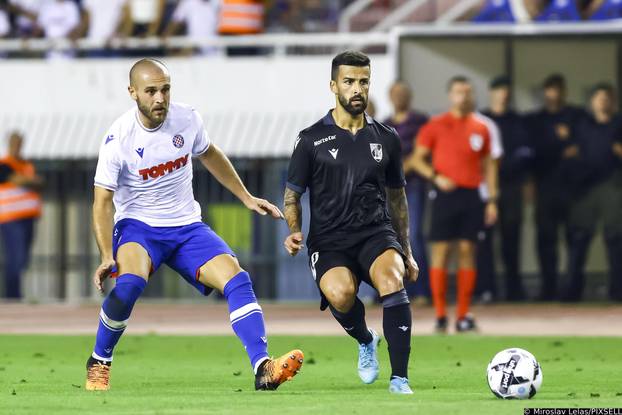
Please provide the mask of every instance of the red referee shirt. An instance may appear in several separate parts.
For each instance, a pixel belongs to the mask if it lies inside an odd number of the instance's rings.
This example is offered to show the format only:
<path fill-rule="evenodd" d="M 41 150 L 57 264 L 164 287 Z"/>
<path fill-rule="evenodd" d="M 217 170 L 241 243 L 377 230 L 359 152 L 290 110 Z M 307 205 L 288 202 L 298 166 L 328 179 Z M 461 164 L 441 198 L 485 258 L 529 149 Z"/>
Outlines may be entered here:
<path fill-rule="evenodd" d="M 490 154 L 491 140 L 491 133 L 485 121 L 475 113 L 471 113 L 464 117 L 459 118 L 448 112 L 432 118 L 429 122 L 422 127 L 417 138 L 416 145 L 427 148 L 431 151 L 433 168 L 437 173 L 447 177 L 454 181 L 458 187 L 477 189 L 483 178 L 483 158 Z"/>

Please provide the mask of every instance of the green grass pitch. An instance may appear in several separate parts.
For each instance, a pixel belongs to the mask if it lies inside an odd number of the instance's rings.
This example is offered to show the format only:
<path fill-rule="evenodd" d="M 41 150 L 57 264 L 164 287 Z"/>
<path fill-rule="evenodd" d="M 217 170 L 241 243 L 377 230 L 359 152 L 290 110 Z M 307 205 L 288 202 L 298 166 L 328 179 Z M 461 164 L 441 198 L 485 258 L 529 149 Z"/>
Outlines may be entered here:
<path fill-rule="evenodd" d="M 523 407 L 622 407 L 622 339 L 616 338 L 443 336 L 439 337 L 426 336 L 414 337 L 410 373 L 414 396 L 393 396 L 387 392 L 389 369 L 386 342 L 381 344 L 381 378 L 373 385 L 362 385 L 356 374 L 356 344 L 347 336 L 271 336 L 270 349 L 273 354 L 280 354 L 298 346 L 306 352 L 306 361 L 301 374 L 275 392 L 254 392 L 250 365 L 236 337 L 160 336 L 124 336 L 116 350 L 109 393 L 84 391 L 85 363 L 94 341 L 94 336 L 22 336 L 0 335 L 0 414 L 315 414 L 520 414 Z M 543 368 L 543 388 L 531 401 L 503 401 L 494 397 L 488 389 L 485 379 L 485 367 L 495 353 L 507 347 L 522 347 L 535 354 Z"/>

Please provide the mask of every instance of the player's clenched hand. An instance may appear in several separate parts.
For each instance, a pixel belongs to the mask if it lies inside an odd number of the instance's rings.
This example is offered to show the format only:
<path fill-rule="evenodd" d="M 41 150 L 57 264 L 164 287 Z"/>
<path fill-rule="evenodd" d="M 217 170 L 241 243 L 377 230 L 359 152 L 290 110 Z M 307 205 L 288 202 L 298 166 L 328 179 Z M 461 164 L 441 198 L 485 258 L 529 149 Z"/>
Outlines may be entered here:
<path fill-rule="evenodd" d="M 442 175 L 437 175 L 434 179 L 434 183 L 440 190 L 444 192 L 448 192 L 453 191 L 456 187 L 456 185 L 454 181 L 447 177 Z"/>
<path fill-rule="evenodd" d="M 262 215 L 270 214 L 273 218 L 278 219 L 285 219 L 282 213 L 277 207 L 266 200 L 254 197 L 252 197 L 247 201 L 245 203 L 246 207 Z"/>
<path fill-rule="evenodd" d="M 93 279 L 95 285 L 101 293 L 103 291 L 103 281 L 108 277 L 109 277 L 115 264 L 115 260 L 104 260 L 95 271 Z"/>
<path fill-rule="evenodd" d="M 498 209 L 496 203 L 491 202 L 486 204 L 484 221 L 486 226 L 491 226 L 495 224 L 497 220 L 498 216 Z"/>
<path fill-rule="evenodd" d="M 302 242 L 303 242 L 303 234 L 300 232 L 296 232 L 289 235 L 284 242 L 284 245 L 286 249 L 291 256 L 295 256 L 304 246 Z"/>
<path fill-rule="evenodd" d="M 406 268 L 406 278 L 413 282 L 414 282 L 418 279 L 419 273 L 419 269 L 418 265 L 412 256 L 413 255 L 409 255 L 406 260 L 405 262 Z"/>

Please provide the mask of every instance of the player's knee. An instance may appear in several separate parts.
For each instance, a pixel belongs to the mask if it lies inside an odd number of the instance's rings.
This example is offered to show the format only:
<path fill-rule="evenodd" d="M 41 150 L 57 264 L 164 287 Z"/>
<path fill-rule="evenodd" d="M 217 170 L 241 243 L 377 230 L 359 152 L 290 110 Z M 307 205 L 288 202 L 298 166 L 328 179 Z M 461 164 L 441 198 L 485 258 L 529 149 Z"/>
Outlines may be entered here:
<path fill-rule="evenodd" d="M 119 258 L 116 262 L 117 266 L 117 270 L 118 275 L 122 275 L 129 274 L 137 276 L 144 279 L 144 280 L 148 281 L 150 275 L 151 267 L 151 263 L 141 262 L 135 262 L 127 261 Z"/>
<path fill-rule="evenodd" d="M 244 271 L 235 257 L 227 254 L 222 254 L 210 260 L 201 266 L 199 270 L 199 282 L 209 287 L 215 288 L 222 293 L 226 284 L 239 274 Z"/>
<path fill-rule="evenodd" d="M 246 272 L 233 257 L 234 261 L 230 262 L 226 268 L 221 270 L 225 283 L 229 281 L 241 273 Z"/>
<path fill-rule="evenodd" d="M 117 253 L 116 262 L 119 275 L 130 274 L 138 276 L 147 280 L 150 274 L 152 265 L 151 259 L 145 248 L 136 242 L 129 242 L 120 246 Z"/>
<path fill-rule="evenodd" d="M 404 288 L 402 275 L 396 271 L 382 273 L 376 277 L 376 284 L 375 284 L 380 296 L 384 296 L 400 291 Z"/>
<path fill-rule="evenodd" d="M 473 242 L 469 241 L 460 241 L 458 244 L 458 252 L 460 256 L 470 256 L 474 255 L 475 249 L 475 245 Z"/>
<path fill-rule="evenodd" d="M 449 246 L 440 246 L 436 245 L 438 246 L 433 247 L 431 254 L 431 262 L 433 267 L 444 267 L 447 261 L 449 253 Z"/>
<path fill-rule="evenodd" d="M 329 287 L 324 294 L 328 300 L 331 305 L 336 309 L 341 312 L 346 312 L 353 306 L 356 295 L 356 291 L 355 287 L 347 285 L 340 285 L 342 286 Z"/>

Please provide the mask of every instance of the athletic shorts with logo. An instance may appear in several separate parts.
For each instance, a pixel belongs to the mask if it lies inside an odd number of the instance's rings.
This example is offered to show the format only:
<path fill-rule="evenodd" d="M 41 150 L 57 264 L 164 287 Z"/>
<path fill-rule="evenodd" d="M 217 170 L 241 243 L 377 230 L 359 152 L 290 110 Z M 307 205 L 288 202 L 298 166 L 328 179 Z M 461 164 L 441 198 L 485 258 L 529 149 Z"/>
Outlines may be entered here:
<path fill-rule="evenodd" d="M 229 247 L 209 226 L 202 222 L 198 222 L 183 226 L 165 227 L 152 227 L 140 221 L 133 219 L 122 219 L 115 224 L 113 231 L 113 253 L 115 260 L 120 246 L 130 242 L 138 243 L 147 251 L 152 263 L 151 272 L 154 273 L 163 262 L 181 275 L 186 281 L 204 295 L 209 295 L 212 289 L 199 282 L 199 270 L 201 266 L 218 255 L 226 254 L 236 256 Z M 113 274 L 117 271 L 113 269 Z"/>
<path fill-rule="evenodd" d="M 434 190 L 430 192 L 430 197 L 432 201 L 431 218 L 429 237 L 430 241 L 436 241 L 467 240 L 476 241 L 479 233 L 483 226 L 483 204 L 478 189 L 458 188 L 450 192 L 445 192 L 438 190 Z"/>
<path fill-rule="evenodd" d="M 393 231 L 382 231 L 370 237 L 368 236 L 358 241 L 353 237 L 353 242 L 341 244 L 344 248 L 340 249 L 340 243 L 336 241 L 333 245 L 323 244 L 327 248 L 321 247 L 314 247 L 309 249 L 309 264 L 314 279 L 320 292 L 321 298 L 320 310 L 325 310 L 328 306 L 328 302 L 320 288 L 320 282 L 325 273 L 331 269 L 337 267 L 345 267 L 349 269 L 357 280 L 358 286 L 363 282 L 373 286 L 369 273 L 372 264 L 381 254 L 387 250 L 392 248 L 399 252 L 402 257 L 405 257 L 402 247 L 398 241 Z"/>

